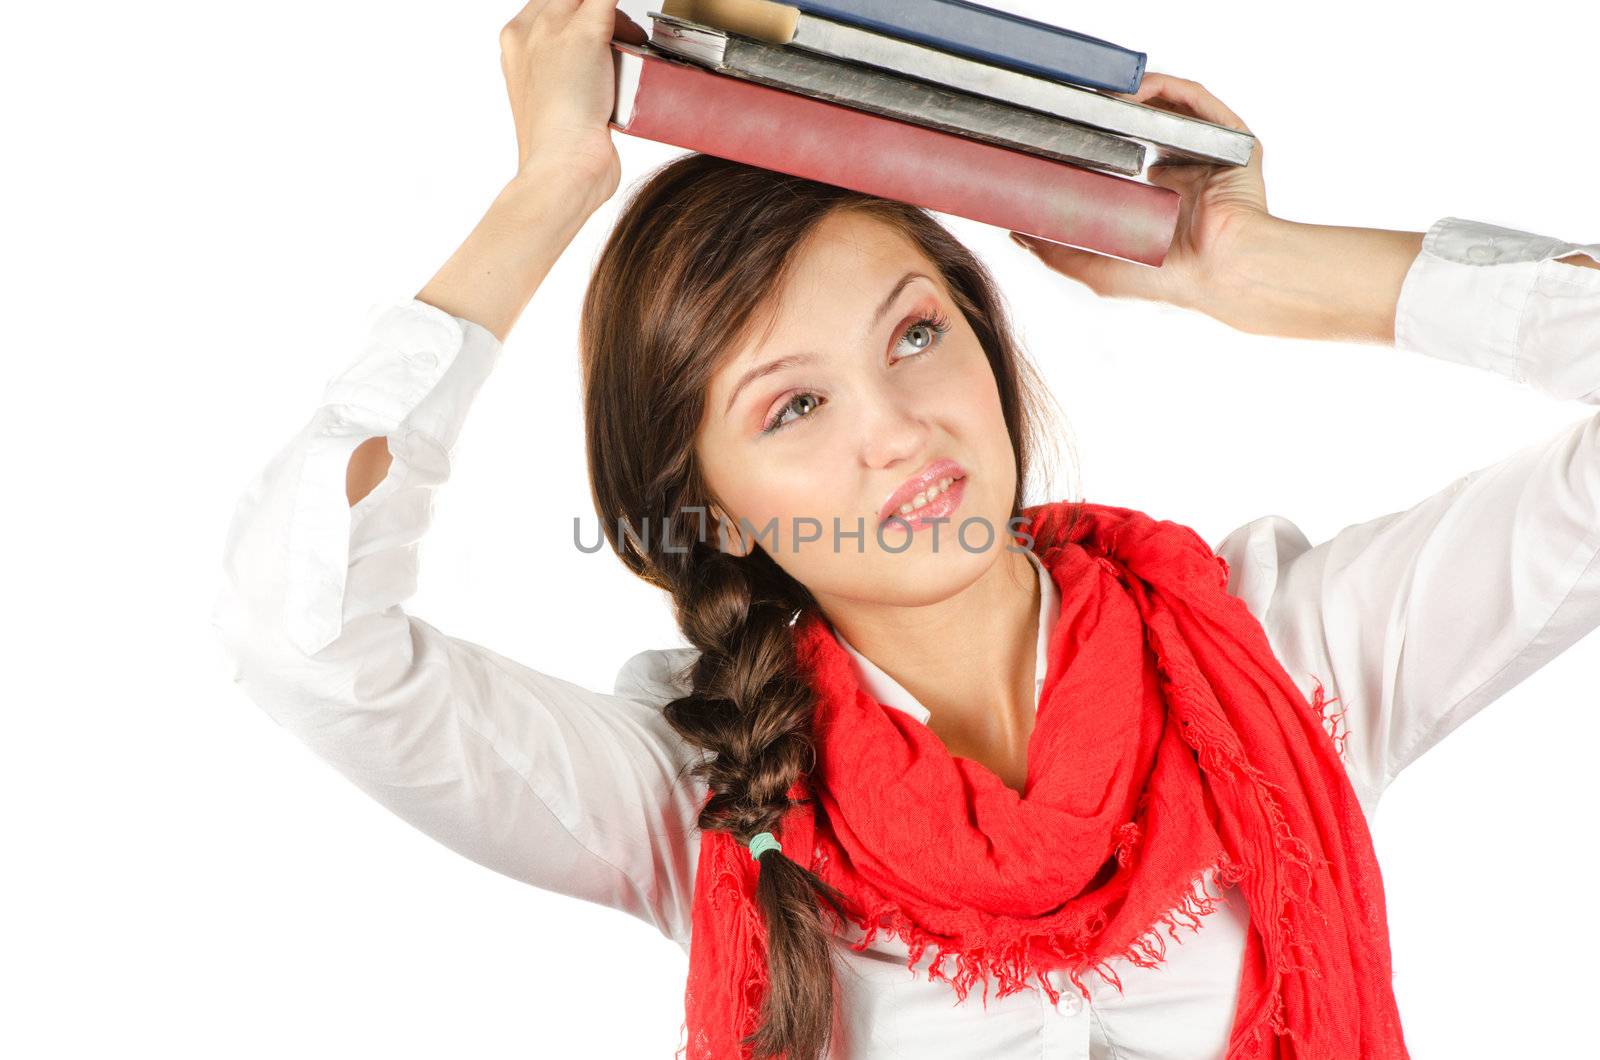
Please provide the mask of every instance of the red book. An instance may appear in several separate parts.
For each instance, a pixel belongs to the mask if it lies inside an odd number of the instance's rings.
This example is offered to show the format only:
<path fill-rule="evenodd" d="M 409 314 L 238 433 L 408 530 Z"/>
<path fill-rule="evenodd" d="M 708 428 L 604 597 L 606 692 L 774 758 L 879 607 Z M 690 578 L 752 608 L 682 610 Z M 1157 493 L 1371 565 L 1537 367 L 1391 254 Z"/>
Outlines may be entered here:
<path fill-rule="evenodd" d="M 899 201 L 1144 264 L 1160 266 L 1173 239 L 1181 197 L 1171 190 L 1071 165 L 717 73 L 614 39 L 618 94 L 610 126 L 630 135 Z"/>

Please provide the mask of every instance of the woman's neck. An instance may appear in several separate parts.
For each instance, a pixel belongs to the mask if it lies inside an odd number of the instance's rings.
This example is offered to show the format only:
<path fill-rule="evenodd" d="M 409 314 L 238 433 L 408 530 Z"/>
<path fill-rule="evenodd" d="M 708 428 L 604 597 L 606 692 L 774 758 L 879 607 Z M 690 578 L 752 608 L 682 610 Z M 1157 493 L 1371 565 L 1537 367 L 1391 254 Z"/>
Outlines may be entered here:
<path fill-rule="evenodd" d="M 838 605 L 828 608 L 828 619 L 850 644 L 903 686 L 929 711 L 929 726 L 954 753 L 986 763 L 1003 777 L 1025 762 L 1025 750 L 1035 715 L 1035 648 L 1039 630 L 1040 584 L 1033 562 L 1023 551 L 1001 548 L 997 559 L 968 588 L 936 604 L 913 607 Z"/>

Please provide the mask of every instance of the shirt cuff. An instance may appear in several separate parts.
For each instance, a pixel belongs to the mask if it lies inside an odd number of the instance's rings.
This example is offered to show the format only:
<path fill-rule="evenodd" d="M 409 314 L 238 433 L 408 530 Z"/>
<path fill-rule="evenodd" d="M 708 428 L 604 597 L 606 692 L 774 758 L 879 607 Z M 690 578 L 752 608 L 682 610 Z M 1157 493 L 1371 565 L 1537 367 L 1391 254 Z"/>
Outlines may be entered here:
<path fill-rule="evenodd" d="M 379 305 L 368 311 L 368 342 L 360 355 L 325 385 L 324 405 L 340 406 L 349 418 L 379 429 L 378 433 L 392 433 L 403 421 L 410 429 L 426 432 L 446 450 L 452 449 L 473 399 L 497 361 L 503 344 L 487 329 L 417 299 Z"/>
<path fill-rule="evenodd" d="M 1492 371 L 1516 382 L 1527 382 L 1521 361 L 1524 317 L 1539 278 L 1551 268 L 1574 269 L 1570 264 L 1550 265 L 1552 261 L 1581 251 L 1600 261 L 1600 244 L 1584 245 L 1468 219 L 1447 216 L 1435 222 L 1425 234 L 1419 254 L 1409 268 L 1402 285 L 1395 320 L 1395 347 Z"/>
<path fill-rule="evenodd" d="M 288 526 L 288 574 L 283 601 L 284 617 L 292 642 L 311 655 L 340 635 L 354 517 L 345 492 L 348 464 L 355 447 L 368 437 L 389 436 L 393 462 L 418 467 L 429 482 L 442 483 L 449 475 L 449 458 L 473 401 L 497 360 L 503 344 L 486 328 L 415 299 L 379 305 L 368 312 L 368 338 L 362 353 L 328 382 L 305 447 Z"/>

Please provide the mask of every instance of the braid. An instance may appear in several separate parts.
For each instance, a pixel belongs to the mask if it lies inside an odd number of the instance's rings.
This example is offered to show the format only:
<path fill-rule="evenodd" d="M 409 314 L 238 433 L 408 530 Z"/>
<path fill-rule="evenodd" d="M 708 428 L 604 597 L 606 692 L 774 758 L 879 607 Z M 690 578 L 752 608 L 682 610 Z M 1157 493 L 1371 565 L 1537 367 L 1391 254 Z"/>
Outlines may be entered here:
<path fill-rule="evenodd" d="M 815 764 L 811 727 L 816 695 L 800 670 L 792 637 L 791 622 L 810 596 L 759 549 L 741 558 L 716 549 L 703 549 L 673 598 L 678 623 L 686 638 L 701 652 L 691 671 L 691 692 L 663 708 L 669 724 L 689 743 L 712 753 L 693 768 L 713 792 L 697 822 L 702 829 L 726 831 L 745 844 L 763 830 L 779 834 L 793 782 Z M 788 1060 L 821 1060 L 830 1037 L 834 1005 L 831 942 L 816 899 L 822 898 L 842 920 L 843 896 L 777 848 L 763 854 L 755 898 L 767 928 L 768 987 L 759 1029 L 746 1041 L 758 1057 L 783 1055 Z"/>

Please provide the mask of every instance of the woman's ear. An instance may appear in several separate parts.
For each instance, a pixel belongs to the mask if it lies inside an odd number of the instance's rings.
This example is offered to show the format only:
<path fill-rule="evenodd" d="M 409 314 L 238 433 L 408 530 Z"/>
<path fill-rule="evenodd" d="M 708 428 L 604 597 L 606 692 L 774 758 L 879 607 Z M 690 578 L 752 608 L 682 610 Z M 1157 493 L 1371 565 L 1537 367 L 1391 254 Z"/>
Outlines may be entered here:
<path fill-rule="evenodd" d="M 714 532 L 716 546 L 721 550 L 731 555 L 740 556 L 748 555 L 751 549 L 751 543 L 743 533 L 736 520 L 728 516 L 720 506 L 713 502 L 708 507 L 715 526 Z"/>

